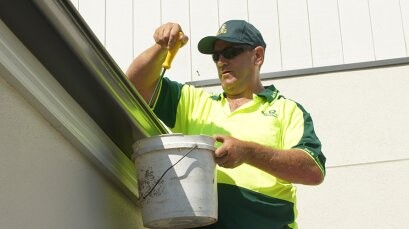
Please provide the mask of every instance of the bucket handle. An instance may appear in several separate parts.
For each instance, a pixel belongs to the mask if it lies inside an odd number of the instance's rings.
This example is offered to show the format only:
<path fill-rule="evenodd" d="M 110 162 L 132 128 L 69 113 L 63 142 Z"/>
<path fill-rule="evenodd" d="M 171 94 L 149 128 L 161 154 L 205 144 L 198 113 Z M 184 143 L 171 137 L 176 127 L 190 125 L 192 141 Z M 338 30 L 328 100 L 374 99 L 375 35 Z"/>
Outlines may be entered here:
<path fill-rule="evenodd" d="M 142 197 L 143 199 L 147 199 L 145 198 L 148 197 L 159 183 L 168 171 L 172 168 L 177 164 L 184 158 L 189 154 L 195 149 L 199 147 L 198 146 L 197 144 L 195 145 L 184 155 L 175 163 L 172 165 L 167 169 L 165 171 L 161 176 L 155 183 L 154 185 L 147 194 Z"/>

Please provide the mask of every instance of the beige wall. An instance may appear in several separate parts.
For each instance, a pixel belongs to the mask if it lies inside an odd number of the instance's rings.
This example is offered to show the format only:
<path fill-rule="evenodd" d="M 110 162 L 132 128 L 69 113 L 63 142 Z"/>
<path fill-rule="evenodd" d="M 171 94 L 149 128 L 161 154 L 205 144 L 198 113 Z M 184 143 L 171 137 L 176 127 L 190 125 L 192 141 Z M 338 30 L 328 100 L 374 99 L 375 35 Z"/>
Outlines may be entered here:
<path fill-rule="evenodd" d="M 289 98 L 293 98 L 305 106 L 312 115 L 316 130 L 322 141 L 328 167 L 326 181 L 320 186 L 315 187 L 299 186 L 299 204 L 300 208 L 299 221 L 303 228 L 326 228 L 325 225 L 332 225 L 327 228 L 401 228 L 409 223 L 409 162 L 409 98 L 408 94 L 409 84 L 409 65 L 404 66 L 388 67 L 356 71 L 350 71 L 310 76 L 306 77 L 275 80 L 274 84 Z"/>
<path fill-rule="evenodd" d="M 409 225 L 409 134 L 408 130 L 409 126 L 409 65 L 399 66 L 340 72 L 265 81 L 265 85 L 273 84 L 287 97 L 295 100 L 300 103 L 311 113 L 315 126 L 316 131 L 323 144 L 323 151 L 327 158 L 327 173 L 325 182 L 318 186 L 306 186 L 298 185 L 299 226 L 303 229 L 329 228 L 333 229 L 356 228 L 402 228 Z M 211 87 L 209 91 L 217 91 L 220 87 Z"/>
<path fill-rule="evenodd" d="M 0 224 L 0 228 L 40 228 L 57 228 L 62 229 L 82 228 L 86 229 L 95 228 L 142 228 L 139 209 L 128 199 L 87 159 L 57 131 L 13 88 L 0 76 Z"/>

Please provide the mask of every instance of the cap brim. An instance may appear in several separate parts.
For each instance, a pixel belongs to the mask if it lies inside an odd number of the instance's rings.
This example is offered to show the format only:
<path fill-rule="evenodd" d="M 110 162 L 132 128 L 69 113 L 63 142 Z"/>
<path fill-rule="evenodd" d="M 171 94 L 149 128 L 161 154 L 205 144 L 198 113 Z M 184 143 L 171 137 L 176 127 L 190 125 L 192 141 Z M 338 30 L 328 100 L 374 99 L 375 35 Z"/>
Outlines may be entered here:
<path fill-rule="evenodd" d="M 244 43 L 234 38 L 215 36 L 208 36 L 201 39 L 198 44 L 198 51 L 204 54 L 212 54 L 214 51 L 214 44 L 216 40 L 222 40 L 227 42 L 236 43 Z"/>
<path fill-rule="evenodd" d="M 214 47 L 214 43 L 217 39 L 217 37 L 215 36 L 208 36 L 201 39 L 198 44 L 198 48 L 199 52 L 203 53 L 204 54 L 212 54 L 213 52 Z"/>

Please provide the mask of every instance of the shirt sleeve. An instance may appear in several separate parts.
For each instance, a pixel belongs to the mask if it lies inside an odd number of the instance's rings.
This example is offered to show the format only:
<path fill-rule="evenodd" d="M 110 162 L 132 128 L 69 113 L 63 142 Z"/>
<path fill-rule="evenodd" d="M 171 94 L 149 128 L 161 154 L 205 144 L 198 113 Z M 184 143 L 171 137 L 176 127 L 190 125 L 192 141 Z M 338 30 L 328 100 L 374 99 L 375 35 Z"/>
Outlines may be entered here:
<path fill-rule="evenodd" d="M 176 114 L 179 101 L 181 97 L 181 91 L 184 85 L 179 83 L 175 81 L 171 81 L 171 80 L 165 77 L 162 81 L 159 95 L 154 105 L 154 112 L 158 118 L 164 122 L 168 127 L 172 128 L 175 126 L 176 118 Z"/>
<path fill-rule="evenodd" d="M 311 156 L 320 168 L 324 175 L 325 173 L 325 163 L 326 159 L 324 155 L 321 150 L 321 143 L 315 132 L 312 119 L 310 114 L 299 104 L 293 101 L 287 101 L 287 104 L 285 113 L 285 117 L 283 121 L 283 134 L 282 140 L 284 149 L 296 148 L 304 151 Z"/>

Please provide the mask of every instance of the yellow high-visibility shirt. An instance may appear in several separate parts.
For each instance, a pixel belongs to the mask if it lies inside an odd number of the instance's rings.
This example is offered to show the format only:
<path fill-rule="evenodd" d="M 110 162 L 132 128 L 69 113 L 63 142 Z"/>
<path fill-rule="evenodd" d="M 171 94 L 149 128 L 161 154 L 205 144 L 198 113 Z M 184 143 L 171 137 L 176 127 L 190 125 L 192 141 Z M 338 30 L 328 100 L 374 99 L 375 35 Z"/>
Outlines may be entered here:
<path fill-rule="evenodd" d="M 219 95 L 212 95 L 199 88 L 189 85 L 184 85 L 164 78 L 160 89 L 160 93 L 154 107 L 155 114 L 175 133 L 181 133 L 189 135 L 203 134 L 212 136 L 218 134 L 231 136 L 242 140 L 255 142 L 276 149 L 288 149 L 295 148 L 300 149 L 312 157 L 325 176 L 325 157 L 321 151 L 321 144 L 315 133 L 312 120 L 310 116 L 301 105 L 280 95 L 279 91 L 272 85 L 260 93 L 253 95 L 253 99 L 232 112 L 223 93 Z M 226 216 L 232 228 L 236 225 L 241 225 L 236 228 L 246 228 L 242 222 L 246 222 L 253 226 L 247 228 L 264 228 L 263 225 L 270 228 L 277 228 L 274 226 L 285 225 L 291 228 L 297 228 L 295 221 L 296 213 L 296 188 L 289 182 L 275 177 L 251 165 L 245 163 L 233 169 L 218 167 L 219 215 L 232 215 Z M 221 206 L 221 204 L 229 205 L 229 207 Z M 237 209 L 233 212 L 232 207 Z"/>

